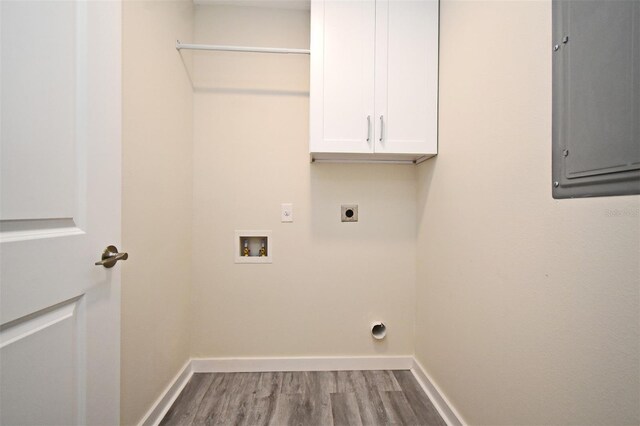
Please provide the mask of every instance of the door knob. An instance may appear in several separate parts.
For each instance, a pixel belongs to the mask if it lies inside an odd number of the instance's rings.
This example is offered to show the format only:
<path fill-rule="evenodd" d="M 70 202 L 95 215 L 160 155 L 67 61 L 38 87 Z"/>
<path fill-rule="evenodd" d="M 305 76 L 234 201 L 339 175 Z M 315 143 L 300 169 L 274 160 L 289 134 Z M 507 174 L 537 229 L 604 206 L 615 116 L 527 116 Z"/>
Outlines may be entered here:
<path fill-rule="evenodd" d="M 103 266 L 106 268 L 111 268 L 120 260 L 128 260 L 128 253 L 119 253 L 117 248 L 111 244 L 103 251 L 102 256 L 102 260 L 95 263 L 95 265 L 99 266 Z"/>

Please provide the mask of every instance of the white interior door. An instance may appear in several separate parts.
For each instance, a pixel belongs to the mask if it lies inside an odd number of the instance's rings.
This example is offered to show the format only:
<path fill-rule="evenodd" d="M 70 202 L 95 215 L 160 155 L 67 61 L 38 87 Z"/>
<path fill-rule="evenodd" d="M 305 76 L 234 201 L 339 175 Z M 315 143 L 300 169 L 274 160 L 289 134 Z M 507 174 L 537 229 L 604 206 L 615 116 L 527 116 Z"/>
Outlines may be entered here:
<path fill-rule="evenodd" d="M 376 126 L 375 153 L 428 154 L 437 154 L 438 57 L 438 0 L 377 0 L 376 4 L 375 115 Z"/>
<path fill-rule="evenodd" d="M 311 101 L 310 146 L 312 152 L 335 152 L 368 153 L 373 152 L 374 93 L 375 2 L 371 0 L 313 0 L 311 7 L 311 18 L 314 22 L 313 27 L 322 30 L 311 34 L 311 90 L 313 94 Z"/>
<path fill-rule="evenodd" d="M 121 78 L 121 7 L 118 1 L 0 1 L 1 56 L 0 71 L 1 108 L 0 113 L 0 156 L 1 166 L 0 223 L 0 424 L 28 424 L 51 425 L 90 424 L 114 425 L 119 423 L 119 389 L 120 265 L 108 269 L 95 265 L 105 247 L 112 244 L 120 248 Z"/>

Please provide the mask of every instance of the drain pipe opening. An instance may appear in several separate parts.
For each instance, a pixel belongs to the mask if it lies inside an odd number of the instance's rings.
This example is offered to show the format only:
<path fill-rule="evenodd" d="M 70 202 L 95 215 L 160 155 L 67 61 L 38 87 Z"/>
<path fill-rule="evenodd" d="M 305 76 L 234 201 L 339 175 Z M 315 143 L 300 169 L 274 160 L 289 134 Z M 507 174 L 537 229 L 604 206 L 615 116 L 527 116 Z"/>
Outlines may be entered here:
<path fill-rule="evenodd" d="M 386 335 L 386 327 L 384 323 L 380 322 L 374 322 L 372 326 L 371 331 L 372 337 L 375 339 L 379 340 L 383 339 Z"/>

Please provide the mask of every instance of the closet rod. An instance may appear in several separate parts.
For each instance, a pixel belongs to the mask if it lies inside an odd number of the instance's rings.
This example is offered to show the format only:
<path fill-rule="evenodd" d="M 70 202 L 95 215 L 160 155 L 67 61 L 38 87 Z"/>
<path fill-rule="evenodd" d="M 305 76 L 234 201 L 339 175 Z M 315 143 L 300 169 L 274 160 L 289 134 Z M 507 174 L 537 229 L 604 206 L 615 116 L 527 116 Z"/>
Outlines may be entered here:
<path fill-rule="evenodd" d="M 276 48 L 255 47 L 235 46 L 214 45 L 192 44 L 182 43 L 178 40 L 176 43 L 176 49 L 179 51 L 183 49 L 194 50 L 223 51 L 242 52 L 265 53 L 290 54 L 304 54 L 309 55 L 311 50 L 307 49 Z"/>

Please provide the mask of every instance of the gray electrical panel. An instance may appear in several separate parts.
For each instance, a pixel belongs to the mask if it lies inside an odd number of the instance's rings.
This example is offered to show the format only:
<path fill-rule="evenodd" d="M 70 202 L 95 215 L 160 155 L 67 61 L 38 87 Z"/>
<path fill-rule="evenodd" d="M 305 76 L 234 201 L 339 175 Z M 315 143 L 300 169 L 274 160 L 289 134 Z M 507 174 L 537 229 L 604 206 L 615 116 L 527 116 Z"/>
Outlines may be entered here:
<path fill-rule="evenodd" d="M 553 70 L 553 93 L 552 192 L 554 198 L 566 198 L 640 194 L 640 0 L 553 0 L 553 35 L 552 40 Z"/>

